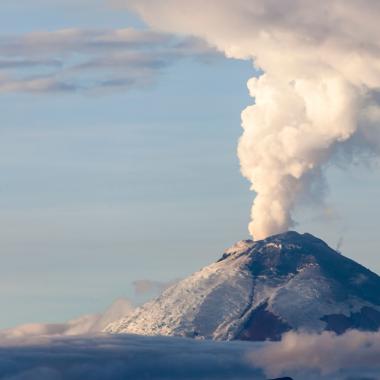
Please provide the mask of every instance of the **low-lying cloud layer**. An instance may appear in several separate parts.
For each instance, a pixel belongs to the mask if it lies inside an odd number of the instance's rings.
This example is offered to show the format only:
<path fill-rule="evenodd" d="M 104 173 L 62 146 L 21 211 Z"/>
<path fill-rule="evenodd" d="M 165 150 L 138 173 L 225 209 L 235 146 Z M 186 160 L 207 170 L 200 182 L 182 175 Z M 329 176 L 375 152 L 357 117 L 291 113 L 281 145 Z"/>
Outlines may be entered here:
<path fill-rule="evenodd" d="M 157 32 L 128 28 L 113 30 L 95 30 L 67 29 L 50 32 L 34 32 L 22 35 L 0 36 L 0 92 L 69 92 L 78 91 L 127 89 L 149 85 L 154 81 L 156 75 L 169 65 L 181 59 L 190 57 L 205 60 L 217 57 L 216 51 L 203 42 L 195 38 L 179 38 L 169 34 Z"/>
<path fill-rule="evenodd" d="M 325 332 L 319 335 L 313 334 L 291 332 L 284 335 L 281 342 L 268 344 L 251 355 L 252 362 L 257 366 L 265 369 L 268 376 L 276 376 L 286 374 L 294 374 L 306 379 L 321 378 L 339 379 L 343 378 L 352 379 L 378 379 L 380 375 L 380 332 L 375 333 L 356 331 L 350 331 L 337 337 L 334 333 Z"/>
<path fill-rule="evenodd" d="M 380 378 L 380 333 L 368 333 L 353 331 L 338 337 L 329 333 L 318 335 L 287 333 L 281 342 L 269 343 L 203 341 L 168 337 L 147 337 L 131 335 L 98 335 L 39 337 L 24 339 L 6 340 L 0 339 L 0 380 L 80 380 L 84 379 L 103 380 L 147 379 L 152 380 L 186 380 L 195 379 L 200 380 L 227 379 L 242 380 L 246 379 L 259 380 L 279 376 L 291 376 L 295 379 L 320 380 L 374 380 Z"/>
<path fill-rule="evenodd" d="M 100 333 L 108 324 L 126 316 L 134 310 L 133 304 L 129 300 L 122 298 L 118 298 L 112 304 L 104 313 L 84 315 L 70 321 L 59 323 L 41 323 L 25 324 L 12 328 L 0 330 L 0 344 L 23 344 L 50 337 L 58 337 Z"/>
<path fill-rule="evenodd" d="M 245 358 L 247 351 L 250 347 L 242 343 L 228 343 L 202 342 L 179 338 L 143 337 L 125 335 L 127 336 L 111 336 L 59 338 L 40 340 L 37 344 L 5 346 L 0 347 L 0 380 L 7 380 L 80 380 L 87 379 L 96 380 L 155 379 L 176 380 L 180 379 L 185 380 L 195 379 L 200 380 L 224 379 L 249 380 L 264 379 L 261 371 L 255 370 Z"/>

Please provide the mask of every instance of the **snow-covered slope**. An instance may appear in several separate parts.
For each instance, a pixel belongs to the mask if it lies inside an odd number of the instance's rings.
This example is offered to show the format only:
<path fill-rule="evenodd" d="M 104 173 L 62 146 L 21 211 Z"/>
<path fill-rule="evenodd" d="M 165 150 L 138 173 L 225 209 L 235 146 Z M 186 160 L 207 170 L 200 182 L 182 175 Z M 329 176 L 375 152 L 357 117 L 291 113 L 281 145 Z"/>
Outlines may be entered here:
<path fill-rule="evenodd" d="M 334 251 L 322 241 L 309 234 L 301 235 L 295 232 L 288 232 L 256 242 L 248 240 L 239 242 L 225 252 L 220 260 L 204 268 L 166 290 L 161 296 L 139 308 L 128 316 L 108 325 L 105 331 L 115 333 L 133 333 L 147 335 L 169 335 L 227 340 L 237 339 L 252 340 L 279 339 L 283 332 L 293 329 L 298 330 L 317 331 L 330 330 L 341 333 L 350 328 L 365 330 L 377 330 L 380 326 L 380 277 L 358 264 Z"/>

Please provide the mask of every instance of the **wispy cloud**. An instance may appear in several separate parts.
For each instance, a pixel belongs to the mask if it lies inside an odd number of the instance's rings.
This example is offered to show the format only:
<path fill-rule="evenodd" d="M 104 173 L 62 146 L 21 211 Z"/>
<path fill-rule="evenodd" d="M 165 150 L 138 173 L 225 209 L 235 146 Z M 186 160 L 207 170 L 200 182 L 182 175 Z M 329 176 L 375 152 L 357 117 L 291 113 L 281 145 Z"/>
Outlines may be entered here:
<path fill-rule="evenodd" d="M 142 280 L 137 280 L 132 283 L 134 290 L 136 296 L 155 296 L 160 294 L 168 288 L 173 285 L 179 281 L 179 279 L 177 279 L 169 281 L 157 281 L 153 280 L 141 279 Z"/>
<path fill-rule="evenodd" d="M 149 85 L 163 69 L 177 61 L 186 58 L 192 58 L 206 60 L 217 57 L 218 53 L 205 43 L 195 38 L 179 38 L 168 34 L 151 31 L 128 28 L 115 30 L 92 30 L 68 29 L 49 32 L 34 32 L 22 35 L 0 36 L 0 92 L 30 92 L 34 93 L 55 92 L 67 92 L 112 89 L 124 89 Z"/>

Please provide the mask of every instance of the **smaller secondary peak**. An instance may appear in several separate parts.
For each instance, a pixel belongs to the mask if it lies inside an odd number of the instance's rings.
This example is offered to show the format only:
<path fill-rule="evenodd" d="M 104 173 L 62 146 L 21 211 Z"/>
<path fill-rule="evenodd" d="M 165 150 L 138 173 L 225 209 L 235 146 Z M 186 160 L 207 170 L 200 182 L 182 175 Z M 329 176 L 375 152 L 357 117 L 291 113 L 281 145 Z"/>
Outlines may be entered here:
<path fill-rule="evenodd" d="M 243 240 L 239 241 L 229 248 L 225 250 L 221 258 L 218 262 L 222 261 L 231 256 L 232 256 L 244 253 L 251 250 L 255 245 L 255 242 L 252 240 L 246 239 L 248 240 Z"/>
<path fill-rule="evenodd" d="M 225 250 L 225 253 L 230 254 L 236 253 L 240 253 L 245 251 L 248 249 L 252 248 L 255 244 L 255 242 L 251 240 L 241 240 L 236 243 L 231 247 Z"/>

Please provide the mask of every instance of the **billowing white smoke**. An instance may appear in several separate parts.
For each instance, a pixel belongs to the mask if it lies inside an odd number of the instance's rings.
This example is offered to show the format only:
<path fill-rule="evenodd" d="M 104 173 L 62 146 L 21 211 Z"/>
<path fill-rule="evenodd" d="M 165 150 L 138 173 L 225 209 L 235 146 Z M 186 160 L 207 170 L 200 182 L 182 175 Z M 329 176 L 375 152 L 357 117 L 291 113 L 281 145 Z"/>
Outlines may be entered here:
<path fill-rule="evenodd" d="M 170 32 L 196 35 L 215 45 L 229 57 L 240 59 L 252 59 L 256 67 L 262 71 L 262 75 L 249 80 L 248 87 L 255 103 L 242 112 L 243 134 L 239 143 L 238 151 L 243 175 L 252 182 L 252 188 L 257 194 L 252 207 L 252 220 L 248 229 L 257 240 L 286 230 L 293 225 L 292 212 L 299 198 L 312 195 L 315 182 L 319 180 L 324 165 L 335 156 L 337 152 L 348 148 L 352 152 L 356 146 L 367 149 L 379 141 L 379 126 L 380 114 L 378 89 L 380 82 L 380 2 L 372 0 L 323 0 L 317 1 L 287 0 L 128 0 L 127 5 L 140 14 L 145 21 L 153 27 Z"/>
<path fill-rule="evenodd" d="M 248 84 L 251 94 L 256 100 L 256 104 L 247 108 L 242 115 L 244 132 L 239 145 L 238 151 L 243 173 L 252 183 L 252 187 L 257 193 L 252 209 L 252 221 L 249 228 L 255 238 L 264 238 L 269 235 L 285 231 L 293 224 L 291 212 L 300 194 L 307 193 L 322 164 L 333 154 L 336 143 L 345 141 L 351 137 L 356 127 L 356 108 L 360 98 L 356 92 L 344 79 L 337 75 L 329 77 L 300 78 L 289 80 L 267 73 L 256 79 L 250 80 Z"/>

